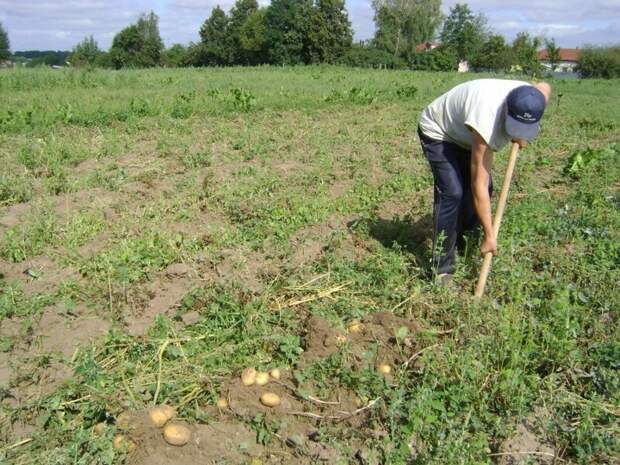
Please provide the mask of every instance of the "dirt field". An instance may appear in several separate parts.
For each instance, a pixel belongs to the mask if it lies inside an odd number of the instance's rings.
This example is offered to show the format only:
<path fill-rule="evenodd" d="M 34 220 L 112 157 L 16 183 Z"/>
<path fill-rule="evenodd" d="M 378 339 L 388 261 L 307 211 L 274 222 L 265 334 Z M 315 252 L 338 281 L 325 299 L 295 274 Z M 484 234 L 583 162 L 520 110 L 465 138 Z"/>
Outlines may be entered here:
<path fill-rule="evenodd" d="M 620 278 L 619 137 L 618 83 L 614 81 L 557 81 L 540 139 L 522 153 L 486 298 L 478 303 L 470 298 L 480 264 L 474 243 L 464 252 L 453 288 L 439 288 L 429 279 L 431 178 L 415 136 L 418 113 L 429 100 L 469 76 L 321 68 L 64 72 L 16 71 L 0 74 L 0 90 L 8 106 L 0 112 L 0 157 L 5 166 L 0 183 L 0 460 L 17 464 L 204 464 L 613 463 L 618 451 L 619 378 L 618 297 L 613 284 Z M 148 419 L 148 409 L 157 404 L 170 404 L 193 435 L 185 447 L 169 446 Z M 243 386 L 239 375 L 245 367 L 282 370 L 282 377 L 264 386 Z M 279 407 L 265 407 L 258 398 L 269 390 L 282 398 Z M 506 151 L 497 156 L 496 179 L 501 179 Z M 215 406 L 222 397 L 228 407 Z"/>

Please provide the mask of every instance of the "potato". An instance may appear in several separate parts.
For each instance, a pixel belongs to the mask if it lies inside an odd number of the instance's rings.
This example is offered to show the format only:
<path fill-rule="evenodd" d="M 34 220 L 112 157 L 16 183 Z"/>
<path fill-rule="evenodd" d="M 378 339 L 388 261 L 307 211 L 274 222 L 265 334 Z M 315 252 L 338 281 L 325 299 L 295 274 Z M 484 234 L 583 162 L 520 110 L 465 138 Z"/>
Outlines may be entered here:
<path fill-rule="evenodd" d="M 269 373 L 272 378 L 276 380 L 280 380 L 281 376 L 281 372 L 280 369 L 276 368 L 274 368 Z"/>
<path fill-rule="evenodd" d="M 124 436 L 119 434 L 120 435 L 116 435 L 113 440 L 113 445 L 114 449 L 118 449 L 117 450 L 122 448 L 125 442 L 125 438 Z"/>
<path fill-rule="evenodd" d="M 229 404 L 226 398 L 225 398 L 222 397 L 218 399 L 216 403 L 216 406 L 221 409 L 225 409 L 229 407 Z"/>
<path fill-rule="evenodd" d="M 123 435 L 117 434 L 113 440 L 113 448 L 117 450 L 122 450 L 126 448 L 127 452 L 131 452 L 136 449 L 136 444 L 132 441 L 128 439 Z"/>
<path fill-rule="evenodd" d="M 358 333 L 362 332 L 364 328 L 362 322 L 361 324 L 358 320 L 354 320 L 348 325 L 347 330 L 350 333 Z"/>
<path fill-rule="evenodd" d="M 178 446 L 183 446 L 188 443 L 191 438 L 191 433 L 190 429 L 186 426 L 182 424 L 178 423 L 170 423 L 163 429 L 163 435 L 166 442 L 171 445 Z"/>
<path fill-rule="evenodd" d="M 256 380 L 257 371 L 253 368 L 245 368 L 241 374 L 241 379 L 244 386 L 250 386 L 254 384 Z"/>
<path fill-rule="evenodd" d="M 266 406 L 269 407 L 275 407 L 279 405 L 280 405 L 281 401 L 280 397 L 277 394 L 269 392 L 265 392 L 260 398 L 261 403 Z"/>
<path fill-rule="evenodd" d="M 98 423 L 94 426 L 93 430 L 95 434 L 100 435 L 104 433 L 106 428 L 106 423 L 102 422 Z"/>
<path fill-rule="evenodd" d="M 132 419 L 130 415 L 128 413 L 124 412 L 119 415 L 116 419 L 116 426 L 122 429 L 129 429 L 132 423 Z"/>
<path fill-rule="evenodd" d="M 162 405 L 151 408 L 149 411 L 149 416 L 150 420 L 155 427 L 160 428 L 164 426 L 168 421 L 176 416 L 176 411 L 173 407 L 166 405 Z"/>
<path fill-rule="evenodd" d="M 265 372 L 258 372 L 256 375 L 255 381 L 256 385 L 261 386 L 268 384 L 270 380 L 269 373 Z"/>
<path fill-rule="evenodd" d="M 381 374 L 386 375 L 390 374 L 392 369 L 391 366 L 385 363 L 381 363 L 377 365 L 377 369 Z"/>

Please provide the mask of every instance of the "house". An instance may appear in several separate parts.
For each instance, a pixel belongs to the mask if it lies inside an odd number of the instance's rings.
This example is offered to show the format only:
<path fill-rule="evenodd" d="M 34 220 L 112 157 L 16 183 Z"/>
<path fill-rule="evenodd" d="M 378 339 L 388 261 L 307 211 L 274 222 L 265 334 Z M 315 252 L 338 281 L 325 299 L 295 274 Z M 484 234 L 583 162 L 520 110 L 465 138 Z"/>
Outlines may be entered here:
<path fill-rule="evenodd" d="M 0 60 L 0 68 L 11 68 L 15 65 L 14 64 L 11 60 Z"/>
<path fill-rule="evenodd" d="M 581 53 L 580 49 L 559 48 L 559 53 L 560 61 L 556 63 L 553 69 L 549 61 L 549 55 L 547 49 L 540 50 L 538 53 L 538 58 L 546 69 L 552 72 L 556 72 L 571 73 L 575 72 L 576 66 Z"/>
<path fill-rule="evenodd" d="M 430 51 L 440 46 L 440 43 L 427 41 L 420 44 L 416 45 L 415 50 L 417 53 Z"/>

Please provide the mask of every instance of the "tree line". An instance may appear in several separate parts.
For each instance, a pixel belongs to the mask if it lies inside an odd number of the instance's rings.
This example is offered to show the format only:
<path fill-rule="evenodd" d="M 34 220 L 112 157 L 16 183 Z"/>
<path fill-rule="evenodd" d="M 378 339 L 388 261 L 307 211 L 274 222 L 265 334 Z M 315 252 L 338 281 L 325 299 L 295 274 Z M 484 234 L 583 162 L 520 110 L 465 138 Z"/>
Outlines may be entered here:
<path fill-rule="evenodd" d="M 75 46 L 68 60 L 74 65 L 90 64 L 114 68 L 164 66 L 222 66 L 267 64 L 288 65 L 322 63 L 335 63 L 352 46 L 353 32 L 343 0 L 273 0 L 268 7 L 259 7 L 257 0 L 237 0 L 228 13 L 217 5 L 199 29 L 200 40 L 187 46 L 175 44 L 166 50 L 159 33 L 158 18 L 153 12 L 141 16 L 138 21 L 116 34 L 108 52 L 101 51 L 93 37 L 88 37 Z"/>
<path fill-rule="evenodd" d="M 93 37 L 87 37 L 74 47 L 67 59 L 72 66 L 95 66 L 113 68 L 228 66 L 269 64 L 286 65 L 329 63 L 365 67 L 379 67 L 443 71 L 455 70 L 461 62 L 467 62 L 471 69 L 497 72 L 518 71 L 532 75 L 543 72 L 536 52 L 544 44 L 552 64 L 560 61 L 559 48 L 553 39 L 544 41 L 525 32 L 519 32 L 511 43 L 491 28 L 484 14 L 473 12 L 467 3 L 454 4 L 446 17 L 441 11 L 441 0 L 373 0 L 375 35 L 369 40 L 353 44 L 353 32 L 344 0 L 272 0 L 269 6 L 260 8 L 256 0 L 237 0 L 227 13 L 217 5 L 199 28 L 200 40 L 187 45 L 175 44 L 166 49 L 159 33 L 159 18 L 152 12 L 141 15 L 138 20 L 116 34 L 108 51 L 101 50 Z M 583 77 L 620 77 L 619 47 L 598 48 L 585 47 L 577 67 Z M 8 36 L 0 23 L 0 60 L 10 57 Z M 30 63 L 47 64 L 55 58 L 38 57 Z M 428 43 L 429 47 L 419 46 Z"/>
<path fill-rule="evenodd" d="M 536 51 L 541 44 L 540 40 L 521 32 L 511 44 L 507 44 L 503 36 L 492 33 L 484 14 L 474 13 L 467 4 L 455 4 L 446 18 L 442 13 L 440 0 L 372 0 L 376 30 L 374 38 L 365 42 L 353 44 L 353 32 L 344 0 L 273 0 L 269 6 L 260 8 L 256 0 L 237 0 L 228 12 L 217 5 L 199 29 L 200 40 L 187 46 L 175 44 L 166 50 L 159 34 L 158 17 L 152 12 L 141 16 L 136 22 L 117 33 L 108 52 L 100 51 L 92 35 L 77 44 L 69 58 L 71 65 L 96 65 L 113 68 L 163 66 L 222 66 L 267 64 L 288 65 L 323 63 L 431 70 L 455 70 L 460 62 L 466 60 L 475 68 L 497 71 L 508 71 L 516 66 L 525 73 L 534 74 L 541 70 Z M 442 46 L 432 50 L 419 50 L 418 45 L 438 39 Z"/>

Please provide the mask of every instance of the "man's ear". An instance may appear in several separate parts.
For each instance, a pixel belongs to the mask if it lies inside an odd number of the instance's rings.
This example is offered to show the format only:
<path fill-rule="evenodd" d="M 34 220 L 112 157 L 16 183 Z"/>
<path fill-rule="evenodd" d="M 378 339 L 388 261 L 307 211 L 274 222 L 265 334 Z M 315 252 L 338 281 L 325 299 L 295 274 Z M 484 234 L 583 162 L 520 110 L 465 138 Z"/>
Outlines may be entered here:
<path fill-rule="evenodd" d="M 552 93 L 552 90 L 551 85 L 546 82 L 540 82 L 534 85 L 541 93 L 542 93 L 545 98 L 545 103 L 548 104 L 550 98 Z"/>

